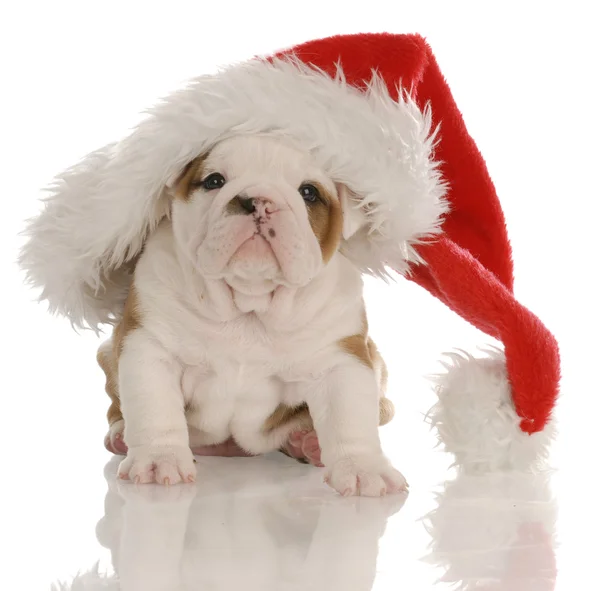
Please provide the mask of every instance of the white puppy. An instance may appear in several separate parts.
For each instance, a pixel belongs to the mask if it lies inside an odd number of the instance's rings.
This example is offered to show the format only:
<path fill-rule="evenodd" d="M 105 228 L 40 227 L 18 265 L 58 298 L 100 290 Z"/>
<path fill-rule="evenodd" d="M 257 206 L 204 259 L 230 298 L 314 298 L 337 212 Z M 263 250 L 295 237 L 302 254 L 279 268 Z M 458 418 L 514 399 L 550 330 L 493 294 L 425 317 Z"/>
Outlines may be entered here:
<path fill-rule="evenodd" d="M 229 138 L 189 163 L 170 187 L 171 213 L 148 238 L 137 263 L 123 318 L 99 353 L 118 422 L 119 404 L 125 425 L 124 438 L 129 450 L 119 469 L 119 476 L 141 482 L 174 483 L 196 479 L 196 469 L 190 445 L 215 445 L 231 438 L 253 455 L 280 449 L 292 431 L 313 423 L 319 438 L 327 482 L 342 494 L 376 496 L 405 489 L 406 481 L 382 453 L 377 426 L 389 420 L 390 406 L 384 396 L 385 366 L 368 335 L 360 271 L 339 250 L 341 242 L 359 229 L 363 215 L 351 207 L 346 188 L 336 185 L 312 161 L 309 153 L 282 139 L 267 135 Z"/>

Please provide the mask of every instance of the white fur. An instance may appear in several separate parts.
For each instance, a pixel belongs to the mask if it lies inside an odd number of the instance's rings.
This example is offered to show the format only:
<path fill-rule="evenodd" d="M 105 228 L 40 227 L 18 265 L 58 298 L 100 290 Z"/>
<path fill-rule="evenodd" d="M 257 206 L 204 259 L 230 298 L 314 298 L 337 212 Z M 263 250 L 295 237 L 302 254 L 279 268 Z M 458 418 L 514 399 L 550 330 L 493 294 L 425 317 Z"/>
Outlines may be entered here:
<path fill-rule="evenodd" d="M 341 348 L 339 340 L 362 332 L 363 311 L 361 271 L 338 251 L 326 264 L 319 255 L 318 264 L 310 257 L 320 244 L 311 229 L 307 205 L 297 190 L 303 180 L 315 179 L 335 190 L 334 185 L 304 152 L 271 137 L 225 139 L 204 162 L 205 175 L 217 170 L 225 175 L 227 183 L 217 191 L 196 190 L 188 200 L 175 200 L 171 214 L 148 239 L 135 271 L 134 284 L 141 325 L 126 336 L 119 364 L 119 385 L 128 453 L 119 470 L 123 476 L 141 482 L 173 483 L 195 479 L 195 468 L 189 446 L 217 444 L 233 436 L 240 446 L 255 455 L 276 450 L 287 440 L 291 427 L 281 427 L 267 433 L 262 426 L 280 403 L 293 407 L 307 402 L 319 438 L 330 485 L 341 493 L 374 496 L 405 489 L 407 483 L 383 455 L 378 435 L 380 387 L 375 370 Z M 240 194 L 249 195 L 257 186 L 256 200 L 267 200 L 273 213 L 231 214 L 227 205 Z M 244 250 L 251 241 L 264 236 L 264 250 Z M 310 273 L 303 272 L 306 259 L 310 259 Z"/>
<path fill-rule="evenodd" d="M 19 258 L 31 284 L 42 289 L 41 298 L 48 301 L 51 311 L 66 315 L 75 326 L 98 328 L 99 324 L 118 322 L 131 279 L 129 263 L 139 254 L 147 236 L 166 214 L 165 187 L 190 159 L 206 151 L 226 137 L 263 133 L 286 138 L 307 150 L 333 181 L 347 184 L 364 212 L 366 225 L 344 244 L 344 252 L 362 271 L 385 277 L 387 265 L 403 273 L 409 261 L 421 262 L 412 246 L 427 236 L 438 232 L 446 208 L 445 187 L 432 154 L 434 139 L 429 109 L 423 111 L 402 91 L 397 102 L 390 97 L 383 81 L 375 74 L 366 93 L 346 84 L 341 69 L 335 79 L 294 59 L 279 59 L 271 63 L 259 59 L 228 68 L 216 75 L 199 77 L 150 111 L 147 118 L 124 140 L 101 148 L 56 178 L 42 213 L 28 224 L 26 234 L 30 237 Z"/>
<path fill-rule="evenodd" d="M 439 440 L 447 451 L 455 455 L 456 459 L 455 465 L 467 472 L 485 472 L 501 470 L 515 470 L 526 471 L 538 468 L 547 458 L 550 445 L 554 436 L 555 427 L 552 421 L 541 432 L 530 435 L 520 429 L 521 418 L 517 415 L 511 395 L 511 388 L 507 378 L 506 361 L 503 350 L 488 348 L 486 357 L 476 358 L 463 351 L 447 353 L 448 360 L 444 365 L 446 372 L 435 377 L 434 381 L 439 400 L 429 412 L 428 417 L 431 425 L 437 428 Z"/>

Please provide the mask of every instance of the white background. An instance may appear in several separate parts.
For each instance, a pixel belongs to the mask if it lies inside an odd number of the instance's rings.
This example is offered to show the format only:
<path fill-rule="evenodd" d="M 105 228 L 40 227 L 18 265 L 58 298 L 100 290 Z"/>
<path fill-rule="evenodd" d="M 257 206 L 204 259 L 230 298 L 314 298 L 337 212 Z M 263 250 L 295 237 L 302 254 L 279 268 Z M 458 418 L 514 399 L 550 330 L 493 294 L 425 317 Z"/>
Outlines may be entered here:
<path fill-rule="evenodd" d="M 1 438 L 1 536 L 7 535 L 0 557 L 8 566 L 4 589 L 44 589 L 57 577 L 66 577 L 106 556 L 95 541 L 94 524 L 102 514 L 106 485 L 101 469 L 110 456 L 102 449 L 107 401 L 94 355 L 99 341 L 91 334 L 76 335 L 65 319 L 52 319 L 24 286 L 15 262 L 24 218 L 36 213 L 42 189 L 54 175 L 93 149 L 124 135 L 145 107 L 192 76 L 214 71 L 217 67 L 318 37 L 351 32 L 418 32 L 427 36 L 469 128 L 486 160 L 504 208 L 514 251 L 517 297 L 540 316 L 558 338 L 563 356 L 562 398 L 558 413 L 561 431 L 552 461 L 561 469 L 553 484 L 559 500 L 558 540 L 559 590 L 584 581 L 590 589 L 593 560 L 597 560 L 598 494 L 594 479 L 599 465 L 595 421 L 600 411 L 600 387 L 597 380 L 599 319 L 597 294 L 599 194 L 597 179 L 600 139 L 598 65 L 600 53 L 593 2 L 395 2 L 371 0 L 363 4 L 327 1 L 180 2 L 68 1 L 5 3 L 0 10 L 0 137 L 3 207 L 0 223 L 3 321 L 1 369 L 4 405 Z M 417 556 L 426 553 L 426 537 L 416 524 L 419 483 L 444 481 L 447 459 L 432 452 L 434 440 L 421 418 L 434 400 L 422 377 L 436 370 L 441 351 L 490 342 L 421 289 L 403 281 L 391 287 L 368 280 L 367 301 L 373 335 L 392 369 L 391 394 L 400 415 L 385 432 L 386 445 L 414 484 L 404 533 L 394 541 L 389 557 L 404 555 L 404 576 L 410 589 L 432 588 Z"/>

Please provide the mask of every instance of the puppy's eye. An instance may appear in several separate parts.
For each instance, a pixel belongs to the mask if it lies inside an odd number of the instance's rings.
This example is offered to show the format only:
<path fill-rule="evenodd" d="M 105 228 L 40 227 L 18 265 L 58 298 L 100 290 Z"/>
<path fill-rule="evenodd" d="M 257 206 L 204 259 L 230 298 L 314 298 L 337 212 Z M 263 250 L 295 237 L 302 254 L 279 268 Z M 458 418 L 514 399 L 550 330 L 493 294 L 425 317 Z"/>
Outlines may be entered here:
<path fill-rule="evenodd" d="M 223 187 L 226 181 L 223 175 L 219 173 L 212 173 L 201 182 L 201 187 L 208 191 L 219 189 Z"/>
<path fill-rule="evenodd" d="M 320 194 L 318 190 L 314 185 L 310 184 L 304 184 L 299 187 L 299 192 L 305 201 L 309 203 L 314 203 L 320 199 Z"/>

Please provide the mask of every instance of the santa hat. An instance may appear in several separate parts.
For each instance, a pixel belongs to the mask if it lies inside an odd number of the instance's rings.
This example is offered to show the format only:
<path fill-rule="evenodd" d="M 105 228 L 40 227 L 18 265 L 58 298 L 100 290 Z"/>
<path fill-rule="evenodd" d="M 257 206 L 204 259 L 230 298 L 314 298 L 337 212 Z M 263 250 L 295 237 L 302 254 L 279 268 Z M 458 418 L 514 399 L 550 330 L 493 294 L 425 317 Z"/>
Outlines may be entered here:
<path fill-rule="evenodd" d="M 335 180 L 348 186 L 363 227 L 343 243 L 341 251 L 365 273 L 385 277 L 391 269 L 418 283 L 470 323 L 504 344 L 504 350 L 495 350 L 483 359 L 454 354 L 437 386 L 439 401 L 429 415 L 447 449 L 455 454 L 459 465 L 477 469 L 530 468 L 544 457 L 552 432 L 551 412 L 558 395 L 559 359 L 557 343 L 539 319 L 514 299 L 511 252 L 500 203 L 482 157 L 469 134 L 428 44 L 418 35 L 365 34 L 333 37 L 306 43 L 267 58 L 257 58 L 193 80 L 188 87 L 165 98 L 124 140 L 101 148 L 58 177 L 42 213 L 28 225 L 29 238 L 20 260 L 32 284 L 40 288 L 52 311 L 66 315 L 75 326 L 98 328 L 99 324 L 118 322 L 129 285 L 130 271 L 147 235 L 167 212 L 168 202 L 165 188 L 189 161 L 226 137 L 263 132 L 288 137 L 310 151 L 317 162 Z"/>

